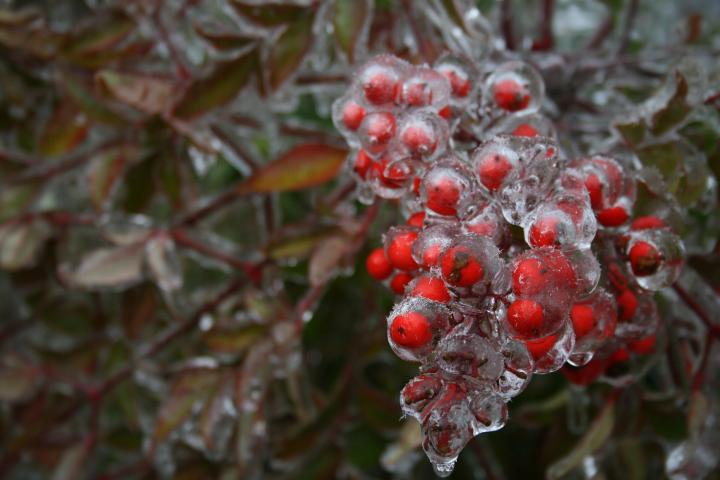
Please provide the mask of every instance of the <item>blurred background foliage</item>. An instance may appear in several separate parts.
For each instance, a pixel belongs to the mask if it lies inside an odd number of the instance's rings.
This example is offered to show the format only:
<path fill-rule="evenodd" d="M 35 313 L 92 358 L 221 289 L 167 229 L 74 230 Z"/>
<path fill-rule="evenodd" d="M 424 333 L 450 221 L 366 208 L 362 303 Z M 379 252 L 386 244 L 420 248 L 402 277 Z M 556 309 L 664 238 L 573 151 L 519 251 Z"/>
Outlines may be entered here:
<path fill-rule="evenodd" d="M 329 103 L 347 87 L 352 67 L 372 53 L 391 52 L 415 62 L 453 47 L 453 34 L 481 43 L 463 23 L 471 1 L 315 0 L 306 2 L 231 0 L 0 0 L 0 477 L 24 479 L 233 478 L 434 478 L 421 452 L 417 424 L 401 420 L 397 394 L 416 369 L 392 356 L 386 342 L 384 320 L 394 298 L 364 272 L 363 254 L 380 243 L 379 234 L 401 217 L 393 204 L 362 206 L 352 200 L 353 183 L 340 172 L 347 150 L 330 122 Z M 502 40 L 542 71 L 552 102 L 546 106 L 570 155 L 621 143 L 647 166 L 638 209 L 670 208 L 691 247 L 689 262 L 700 272 L 683 277 L 699 304 L 717 318 L 720 274 L 716 185 L 710 173 L 719 174 L 720 3 L 713 1 L 596 0 L 482 1 L 475 3 Z M 668 451 L 708 447 L 705 428 L 718 429 L 718 351 L 703 352 L 698 340 L 709 328 L 675 298 L 667 298 L 664 311 L 669 329 L 664 348 L 641 380 L 618 389 L 598 384 L 585 391 L 570 387 L 561 375 L 539 376 L 512 405 L 507 428 L 471 441 L 452 478 L 554 478 L 663 479 Z M 713 460 L 693 470 L 718 479 L 716 439 Z M 704 372 L 702 387 L 693 383 Z"/>

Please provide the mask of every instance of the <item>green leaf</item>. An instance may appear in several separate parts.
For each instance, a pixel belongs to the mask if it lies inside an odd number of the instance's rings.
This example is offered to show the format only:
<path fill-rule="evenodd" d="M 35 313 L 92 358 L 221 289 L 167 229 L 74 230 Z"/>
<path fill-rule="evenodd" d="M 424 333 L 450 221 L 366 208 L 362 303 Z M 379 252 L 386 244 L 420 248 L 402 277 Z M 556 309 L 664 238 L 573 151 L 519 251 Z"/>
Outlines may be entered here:
<path fill-rule="evenodd" d="M 203 333 L 202 340 L 209 348 L 215 352 L 238 354 L 257 341 L 267 330 L 267 326 L 254 324 L 243 327 L 235 328 L 221 327 L 223 326 L 214 327 Z"/>
<path fill-rule="evenodd" d="M 296 19 L 300 15 L 307 9 L 307 7 L 289 4 L 279 1 L 269 0 L 264 2 L 260 5 L 240 0 L 230 0 L 231 5 L 239 14 L 260 25 L 266 27 L 275 27 Z"/>
<path fill-rule="evenodd" d="M 313 24 L 315 16 L 313 11 L 307 10 L 300 15 L 292 23 L 288 24 L 284 30 L 272 45 L 269 53 L 267 65 L 269 86 L 274 91 L 280 88 L 299 67 L 312 45 L 314 38 L 313 31 Z"/>
<path fill-rule="evenodd" d="M 202 115 L 216 108 L 223 106 L 233 100 L 246 85 L 259 68 L 259 62 L 257 49 L 252 49 L 231 60 L 218 63 L 210 75 L 193 83 L 180 99 L 174 108 L 173 115 L 178 118 L 187 119 Z"/>
<path fill-rule="evenodd" d="M 198 24 L 193 25 L 194 31 L 214 48 L 220 51 L 239 50 L 246 48 L 258 41 L 258 36 L 253 36 L 245 35 L 235 32 L 216 31 L 209 26 Z"/>
<path fill-rule="evenodd" d="M 133 107 L 142 112 L 149 114 L 160 114 L 168 110 L 173 99 L 173 94 L 176 88 L 175 84 L 167 79 L 153 77 L 146 75 L 130 74 L 108 70 L 102 70 L 96 74 L 95 79 L 101 90 L 105 92 L 121 102 Z"/>
<path fill-rule="evenodd" d="M 663 94 L 670 95 L 662 107 L 653 113 L 650 119 L 650 124 L 652 133 L 659 136 L 677 127 L 686 119 L 692 108 L 686 101 L 688 90 L 688 85 L 686 79 L 680 72 L 676 71 L 674 76 L 674 80 L 672 86 L 668 87 L 669 92 Z"/>
<path fill-rule="evenodd" d="M 343 148 L 320 144 L 304 144 L 295 147 L 258 171 L 238 186 L 240 193 L 250 194 L 293 191 L 300 190 L 320 185 L 334 178 L 339 171 L 348 152 Z"/>
<path fill-rule="evenodd" d="M 31 182 L 26 183 L 4 186 L 0 189 L 0 220 L 4 220 L 19 214 L 27 208 L 35 199 L 41 188 L 40 183 Z"/>
<path fill-rule="evenodd" d="M 46 242 L 52 236 L 52 228 L 43 220 L 37 219 L 32 221 L 12 222 L 0 225 L 0 268 L 12 271 L 31 267 L 35 265 Z"/>
<path fill-rule="evenodd" d="M 370 25 L 372 14 L 372 8 L 373 4 L 372 0 L 335 0 L 332 12 L 332 21 L 334 34 L 340 48 L 344 52 L 349 63 L 354 63 L 356 59 L 356 51 L 359 41 L 366 33 Z"/>
<path fill-rule="evenodd" d="M 675 191 L 674 182 L 680 177 L 683 160 L 683 152 L 678 142 L 664 142 L 659 144 L 649 145 L 636 150 L 636 153 L 644 166 L 656 168 L 668 185 L 668 189 L 673 192 Z"/>
<path fill-rule="evenodd" d="M 107 49 L 115 45 L 128 36 L 135 26 L 133 19 L 120 11 L 114 11 L 103 17 L 94 17 L 92 22 L 87 23 L 77 29 L 72 33 L 63 46 L 63 53 L 72 57 L 79 57 Z"/>
<path fill-rule="evenodd" d="M 208 369 L 197 369 L 183 373 L 175 383 L 167 400 L 159 409 L 154 431 L 152 437 L 154 446 L 166 439 L 170 433 L 180 426 L 191 415 L 193 408 L 197 403 L 206 401 L 216 390 L 221 377 L 219 371 Z"/>
<path fill-rule="evenodd" d="M 614 127 L 630 147 L 642 143 L 646 135 L 646 125 L 642 119 L 633 118 L 628 121 L 618 122 L 614 124 Z"/>
<path fill-rule="evenodd" d="M 89 128 L 87 118 L 78 111 L 73 104 L 67 101 L 63 101 L 57 104 L 52 114 L 45 125 L 39 137 L 37 148 L 38 152 L 45 156 L 58 156 L 72 151 L 86 138 Z"/>
<path fill-rule="evenodd" d="M 102 103 L 94 94 L 90 85 L 85 83 L 78 78 L 68 73 L 64 73 L 59 76 L 58 83 L 65 91 L 70 99 L 74 104 L 94 121 L 113 126 L 120 126 L 126 122 L 119 115 Z"/>
<path fill-rule="evenodd" d="M 143 277 L 144 244 L 140 243 L 117 248 L 103 248 L 92 251 L 85 255 L 76 269 L 66 274 L 67 281 L 78 287 L 91 289 L 100 288 L 117 288 L 129 286 L 139 282 Z"/>
<path fill-rule="evenodd" d="M 153 285 L 149 283 L 145 283 L 122 292 L 121 300 L 121 320 L 126 336 L 130 339 L 136 339 L 140 338 L 143 328 L 157 317 L 157 309 L 159 304 L 157 294 Z"/>
<path fill-rule="evenodd" d="M 606 404 L 583 437 L 578 442 L 574 448 L 564 457 L 556 461 L 548 468 L 546 477 L 550 480 L 559 479 L 566 475 L 581 464 L 586 457 L 592 454 L 604 445 L 609 438 L 613 430 L 615 415 L 615 402 L 611 401 Z"/>

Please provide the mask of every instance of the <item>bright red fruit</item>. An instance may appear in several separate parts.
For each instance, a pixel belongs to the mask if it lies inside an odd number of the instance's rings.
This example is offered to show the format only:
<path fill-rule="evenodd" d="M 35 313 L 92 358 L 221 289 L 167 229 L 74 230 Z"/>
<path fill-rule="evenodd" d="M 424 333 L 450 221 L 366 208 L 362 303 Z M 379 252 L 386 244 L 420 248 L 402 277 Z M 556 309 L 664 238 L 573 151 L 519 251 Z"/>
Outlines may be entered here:
<path fill-rule="evenodd" d="M 445 175 L 437 174 L 425 179 L 426 201 L 426 207 L 441 215 L 455 215 L 457 212 L 457 205 L 460 198 L 462 187 L 458 180 L 449 175 Z"/>
<path fill-rule="evenodd" d="M 596 322 L 595 313 L 591 305 L 587 304 L 579 303 L 572 306 L 570 316 L 575 334 L 577 339 L 581 339 L 594 329 Z"/>
<path fill-rule="evenodd" d="M 629 214 L 625 208 L 621 206 L 614 206 L 597 212 L 596 217 L 599 223 L 607 227 L 616 227 L 625 223 L 629 218 Z"/>
<path fill-rule="evenodd" d="M 647 242 L 641 241 L 637 242 L 631 247 L 628 255 L 633 272 L 637 276 L 648 276 L 654 274 L 659 268 L 662 261 L 662 255 L 655 246 Z"/>
<path fill-rule="evenodd" d="M 411 292 L 411 296 L 417 296 L 443 303 L 450 301 L 451 297 L 449 292 L 445 284 L 440 278 L 429 276 L 422 276 L 416 282 Z"/>
<path fill-rule="evenodd" d="M 392 321 L 390 327 L 390 336 L 392 341 L 399 346 L 412 349 L 422 347 L 431 341 L 432 337 L 432 333 L 429 321 L 424 315 L 418 312 L 407 312 L 396 316 Z"/>
<path fill-rule="evenodd" d="M 512 327 L 521 337 L 526 338 L 537 337 L 544 327 L 544 315 L 542 306 L 537 301 L 526 299 L 520 299 L 515 301 L 508 307 L 507 316 L 508 321 Z"/>
<path fill-rule="evenodd" d="M 584 183 L 586 188 L 588 192 L 593 210 L 597 210 L 602 207 L 603 199 L 603 186 L 601 181 L 597 174 L 591 173 L 585 178 Z"/>
<path fill-rule="evenodd" d="M 478 174 L 481 182 L 488 190 L 493 191 L 497 190 L 503 183 L 508 174 L 512 171 L 513 165 L 507 157 L 498 153 L 494 153 L 486 156 L 480 160 L 478 167 Z"/>
<path fill-rule="evenodd" d="M 367 175 L 368 170 L 372 167 L 373 161 L 371 157 L 364 150 L 360 149 L 357 153 L 354 164 L 353 170 L 360 178 L 365 179 Z"/>
<path fill-rule="evenodd" d="M 442 256 L 441 263 L 441 271 L 444 279 L 451 285 L 462 287 L 470 287 L 482 278 L 484 273 L 483 266 L 471 251 L 465 247 L 459 246 L 450 249 Z"/>
<path fill-rule="evenodd" d="M 391 279 L 390 283 L 390 287 L 393 292 L 398 295 L 404 294 L 406 287 L 413 278 L 410 274 L 403 272 L 397 274 Z"/>
<path fill-rule="evenodd" d="M 367 124 L 366 133 L 372 144 L 380 146 L 389 143 L 395 135 L 396 131 L 396 122 L 395 118 L 391 113 L 385 112 L 379 112 L 368 115 L 365 120 Z"/>
<path fill-rule="evenodd" d="M 417 212 L 413 214 L 408 218 L 406 223 L 411 226 L 418 228 L 422 228 L 424 222 L 425 216 L 425 212 Z"/>
<path fill-rule="evenodd" d="M 555 345 L 557 341 L 558 337 L 557 335 L 552 335 L 538 339 L 527 341 L 526 343 L 526 347 L 533 358 L 536 361 L 540 359 L 552 349 Z"/>
<path fill-rule="evenodd" d="M 342 114 L 342 119 L 345 126 L 350 130 L 357 130 L 365 117 L 366 111 L 362 106 L 352 101 L 350 101 L 345 104 Z"/>
<path fill-rule="evenodd" d="M 656 335 L 654 334 L 643 338 L 639 340 L 634 341 L 629 344 L 629 347 L 633 353 L 642 354 L 647 354 L 652 353 L 655 349 L 656 339 Z"/>
<path fill-rule="evenodd" d="M 459 97 L 465 97 L 469 94 L 471 87 L 471 83 L 466 73 L 454 66 L 447 65 L 440 68 L 439 72 L 448 79 L 453 95 Z"/>
<path fill-rule="evenodd" d="M 629 289 L 623 289 L 616 297 L 618 309 L 618 321 L 625 322 L 632 320 L 637 310 L 638 302 L 636 295 Z"/>
<path fill-rule="evenodd" d="M 531 226 L 528 238 L 530 245 L 534 247 L 553 246 L 558 243 L 558 229 L 561 228 L 561 221 L 558 217 L 552 216 L 538 218 Z"/>
<path fill-rule="evenodd" d="M 381 247 L 373 250 L 368 256 L 366 262 L 366 267 L 369 274 L 377 280 L 383 280 L 389 277 L 393 270 L 393 266 L 387 258 L 385 254 L 384 249 Z"/>
<path fill-rule="evenodd" d="M 402 129 L 401 136 L 401 140 L 411 153 L 417 155 L 428 155 L 435 151 L 437 144 L 437 139 L 430 126 L 423 122 L 415 122 Z"/>
<path fill-rule="evenodd" d="M 362 84 L 363 91 L 368 102 L 377 105 L 381 105 L 394 102 L 398 95 L 400 86 L 396 77 L 393 72 L 381 70 L 368 72 Z"/>
<path fill-rule="evenodd" d="M 513 112 L 526 109 L 530 102 L 530 94 L 526 87 L 516 80 L 511 78 L 507 78 L 497 81 L 493 87 L 493 95 L 496 103 L 501 109 Z"/>
<path fill-rule="evenodd" d="M 655 216 L 643 216 L 635 219 L 631 224 L 631 230 L 636 231 L 661 228 L 665 227 L 666 225 L 662 220 Z"/>
<path fill-rule="evenodd" d="M 407 271 L 413 271 L 419 267 L 412 256 L 412 247 L 418 235 L 417 232 L 412 231 L 398 232 L 392 239 L 387 250 L 387 256 L 394 267 L 400 270 Z"/>
<path fill-rule="evenodd" d="M 513 136 L 526 137 L 530 137 L 539 136 L 539 131 L 532 126 L 528 124 L 523 123 L 516 127 L 512 134 Z"/>
<path fill-rule="evenodd" d="M 546 267 L 538 259 L 532 258 L 527 258 L 520 261 L 516 266 L 512 276 L 512 287 L 514 292 L 518 295 L 533 295 L 542 291 L 545 286 L 546 281 L 544 277 L 548 272 Z"/>

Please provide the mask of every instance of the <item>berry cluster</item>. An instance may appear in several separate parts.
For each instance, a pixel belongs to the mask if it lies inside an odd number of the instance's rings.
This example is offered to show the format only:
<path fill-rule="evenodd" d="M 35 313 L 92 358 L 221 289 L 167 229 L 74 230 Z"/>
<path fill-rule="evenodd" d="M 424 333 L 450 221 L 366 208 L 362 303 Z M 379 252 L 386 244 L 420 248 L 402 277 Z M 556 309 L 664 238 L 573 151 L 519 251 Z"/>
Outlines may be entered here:
<path fill-rule="evenodd" d="M 572 383 L 589 384 L 613 366 L 653 350 L 658 320 L 652 292 L 673 283 L 682 265 L 683 242 L 658 215 L 631 219 L 635 198 L 634 164 L 601 154 L 570 160 L 558 146 L 551 123 L 539 113 L 545 91 L 541 78 L 531 67 L 517 60 L 489 66 L 484 73 L 452 56 L 441 57 L 433 67 L 413 66 L 392 56 L 379 56 L 360 68 L 349 91 L 334 104 L 332 118 L 353 149 L 348 164 L 357 180 L 361 201 L 374 198 L 399 199 L 408 219 L 405 225 L 392 227 L 384 237 L 384 247 L 373 250 L 367 258 L 367 271 L 401 297 L 387 319 L 389 344 L 401 359 L 421 363 L 421 373 L 407 384 L 401 394 L 402 410 L 422 423 L 423 447 L 439 474 L 449 474 L 463 446 L 476 434 L 501 428 L 507 420 L 507 402 L 526 387 L 532 375 L 563 370 Z"/>

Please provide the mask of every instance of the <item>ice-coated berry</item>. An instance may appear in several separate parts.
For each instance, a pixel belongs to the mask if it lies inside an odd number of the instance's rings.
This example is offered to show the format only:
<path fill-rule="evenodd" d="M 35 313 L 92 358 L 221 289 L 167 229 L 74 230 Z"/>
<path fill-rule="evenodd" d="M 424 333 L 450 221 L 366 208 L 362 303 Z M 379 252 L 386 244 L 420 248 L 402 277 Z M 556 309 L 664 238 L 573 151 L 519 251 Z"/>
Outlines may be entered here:
<path fill-rule="evenodd" d="M 507 111 L 514 112 L 527 108 L 531 100 L 530 93 L 524 84 L 521 79 L 509 76 L 504 78 L 500 78 L 493 86 L 493 95 L 495 103 L 502 109 Z"/>
<path fill-rule="evenodd" d="M 395 137 L 396 131 L 396 120 L 393 114 L 388 112 L 375 112 L 367 115 L 361 125 L 360 132 L 365 148 L 374 154 L 381 152 L 386 149 L 391 140 Z"/>
<path fill-rule="evenodd" d="M 594 311 L 591 304 L 584 303 L 574 304 L 571 309 L 570 316 L 575 334 L 577 339 L 581 339 L 593 330 L 596 324 L 596 320 Z"/>
<path fill-rule="evenodd" d="M 365 179 L 368 171 L 372 166 L 374 162 L 372 158 L 361 148 L 354 156 L 353 170 L 361 179 Z"/>
<path fill-rule="evenodd" d="M 377 280 L 383 280 L 387 278 L 392 274 L 393 266 L 387 258 L 383 248 L 380 247 L 373 250 L 368 256 L 366 262 L 366 267 L 369 274 Z"/>
<path fill-rule="evenodd" d="M 426 275 L 418 278 L 413 284 L 410 290 L 410 295 L 424 298 L 442 303 L 445 303 L 451 300 L 450 294 L 445 284 L 442 279 L 435 277 Z"/>
<path fill-rule="evenodd" d="M 546 355 L 556 344 L 558 340 L 558 335 L 550 335 L 545 337 L 533 340 L 526 341 L 526 346 L 533 359 L 537 361 Z"/>
<path fill-rule="evenodd" d="M 507 314 L 507 318 L 510 325 L 520 338 L 537 338 L 545 328 L 545 317 L 542 305 L 533 300 L 527 299 L 517 299 L 508 307 Z"/>
<path fill-rule="evenodd" d="M 418 233 L 412 230 L 398 230 L 391 233 L 389 242 L 387 244 L 387 257 L 395 268 L 405 271 L 413 271 L 419 267 L 413 258 L 412 253 L 413 244 L 418 237 Z"/>
<path fill-rule="evenodd" d="M 428 209 L 437 214 L 447 216 L 451 216 L 456 214 L 463 194 L 468 187 L 468 180 L 460 173 L 451 167 L 442 165 L 436 165 L 433 169 L 429 170 L 423 179 L 422 188 L 425 198 L 425 204 Z"/>
<path fill-rule="evenodd" d="M 620 205 L 617 205 L 597 212 L 596 216 L 599 223 L 606 227 L 618 227 L 624 224 L 628 220 L 630 216 L 626 208 Z"/>
<path fill-rule="evenodd" d="M 394 102 L 398 96 L 400 85 L 400 80 L 396 71 L 392 68 L 385 65 L 376 64 L 368 66 L 361 75 L 361 87 L 367 101 L 374 105 L 382 105 Z"/>
<path fill-rule="evenodd" d="M 618 321 L 623 322 L 627 322 L 633 319 L 637 310 L 638 304 L 637 296 L 628 288 L 626 288 L 619 293 L 616 298 L 618 309 Z"/>
<path fill-rule="evenodd" d="M 348 101 L 343 108 L 342 113 L 342 119 L 345 126 L 350 130 L 357 130 L 361 124 L 367 112 L 361 105 L 353 101 Z"/>
<path fill-rule="evenodd" d="M 443 277 L 448 284 L 460 287 L 470 287 L 483 278 L 483 266 L 473 252 L 467 247 L 461 245 L 451 248 L 441 256 L 441 270 Z"/>
<path fill-rule="evenodd" d="M 633 273 L 637 276 L 646 276 L 654 274 L 660 267 L 662 260 L 662 255 L 655 246 L 647 242 L 641 241 L 637 241 L 630 249 L 628 255 Z"/>
<path fill-rule="evenodd" d="M 424 222 L 425 216 L 425 212 L 417 212 L 413 214 L 408 218 L 406 223 L 411 226 L 418 228 L 422 228 Z"/>
<path fill-rule="evenodd" d="M 429 320 L 422 314 L 418 312 L 408 312 L 397 315 L 392 321 L 390 327 L 390 336 L 393 342 L 402 347 L 412 349 L 418 348 L 423 346 L 430 342 L 432 338 L 432 333 Z"/>
<path fill-rule="evenodd" d="M 539 135 L 540 133 L 536 128 L 531 125 L 526 123 L 522 123 L 515 128 L 511 133 L 513 136 L 528 137 L 534 137 Z"/>
<path fill-rule="evenodd" d="M 409 273 L 401 272 L 393 276 L 393 277 L 390 281 L 390 287 L 393 292 L 398 295 L 403 295 L 408 284 L 412 281 L 413 277 Z"/>
<path fill-rule="evenodd" d="M 663 228 L 667 225 L 660 218 L 651 215 L 651 216 L 636 217 L 631 224 L 630 229 L 633 231 L 638 231 L 645 230 Z"/>

